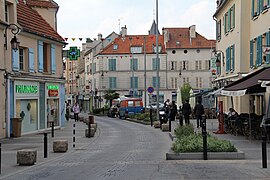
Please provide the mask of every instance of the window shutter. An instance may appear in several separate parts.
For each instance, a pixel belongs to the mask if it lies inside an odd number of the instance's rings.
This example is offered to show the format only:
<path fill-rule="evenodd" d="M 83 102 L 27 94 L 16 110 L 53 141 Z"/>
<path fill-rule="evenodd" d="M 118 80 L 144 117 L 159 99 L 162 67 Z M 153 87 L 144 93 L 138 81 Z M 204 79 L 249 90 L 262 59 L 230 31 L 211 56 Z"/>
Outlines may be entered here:
<path fill-rule="evenodd" d="M 250 43 L 250 68 L 252 68 L 254 64 L 253 63 L 253 40 L 251 40 Z"/>
<path fill-rule="evenodd" d="M 216 39 L 218 42 L 219 38 L 219 27 L 218 29 L 219 25 L 219 21 L 216 21 Z"/>
<path fill-rule="evenodd" d="M 263 65 L 262 64 L 262 36 L 263 35 L 259 36 L 259 66 Z"/>
<path fill-rule="evenodd" d="M 38 41 L 38 70 L 39 72 L 43 72 L 43 57 L 44 59 L 43 52 L 43 41 Z"/>
<path fill-rule="evenodd" d="M 138 77 L 135 77 L 135 88 L 139 89 L 138 88 Z"/>
<path fill-rule="evenodd" d="M 133 88 L 133 77 L 130 77 L 130 88 Z"/>
<path fill-rule="evenodd" d="M 257 13 L 258 15 L 261 11 L 261 0 L 257 0 Z"/>
<path fill-rule="evenodd" d="M 252 0 L 252 3 L 251 14 L 252 19 L 254 16 L 254 0 Z"/>
<path fill-rule="evenodd" d="M 34 67 L 35 63 L 34 58 L 34 49 L 33 48 L 29 48 L 28 50 L 29 64 L 29 72 L 34 72 Z"/>
<path fill-rule="evenodd" d="M 270 45 L 270 31 L 266 33 L 266 46 L 269 47 Z M 270 54 L 266 54 L 266 63 L 269 64 L 270 58 Z M 269 0 L 269 1 L 270 1 L 270 0 Z"/>
<path fill-rule="evenodd" d="M 223 22 L 224 28 L 224 34 L 226 34 L 226 13 L 223 17 L 223 21 L 224 23 Z"/>
<path fill-rule="evenodd" d="M 51 44 L 51 71 L 54 75 L 56 72 L 56 66 L 55 51 L 55 45 L 53 44 Z"/>
<path fill-rule="evenodd" d="M 232 8 L 232 28 L 235 28 L 235 3 Z"/>
<path fill-rule="evenodd" d="M 117 78 L 115 77 L 113 77 L 113 83 L 114 85 L 113 86 L 116 90 L 117 86 Z"/>
<path fill-rule="evenodd" d="M 157 62 L 155 58 L 153 58 L 152 61 L 152 68 L 153 70 L 157 70 Z"/>
<path fill-rule="evenodd" d="M 12 49 L 12 70 L 15 71 L 19 71 L 19 50 L 16 51 Z"/>
<path fill-rule="evenodd" d="M 136 70 L 137 72 L 138 68 L 138 59 L 134 59 L 134 70 Z"/>
<path fill-rule="evenodd" d="M 133 59 L 130 59 L 130 70 L 133 70 Z"/>
<path fill-rule="evenodd" d="M 229 48 L 227 48 L 226 51 L 226 72 L 230 71 L 229 70 Z"/>
<path fill-rule="evenodd" d="M 231 28 L 231 10 L 229 9 L 227 13 L 228 13 L 228 32 Z"/>
<path fill-rule="evenodd" d="M 113 70 L 116 71 L 116 59 L 114 59 L 113 62 Z"/>
<path fill-rule="evenodd" d="M 231 70 L 234 71 L 235 69 L 235 45 L 232 45 L 232 49 L 231 60 L 232 65 L 231 66 Z"/>
<path fill-rule="evenodd" d="M 157 87 L 156 84 L 156 77 L 153 77 L 153 87 L 156 88 Z"/>

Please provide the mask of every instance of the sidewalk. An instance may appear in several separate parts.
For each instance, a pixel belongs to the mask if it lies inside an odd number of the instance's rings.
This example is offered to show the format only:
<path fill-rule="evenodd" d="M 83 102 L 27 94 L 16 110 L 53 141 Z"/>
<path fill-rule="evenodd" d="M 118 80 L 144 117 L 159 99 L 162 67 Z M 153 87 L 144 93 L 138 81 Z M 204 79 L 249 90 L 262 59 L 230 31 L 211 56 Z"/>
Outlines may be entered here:
<path fill-rule="evenodd" d="M 22 171 L 32 166 L 21 166 L 17 165 L 17 160 L 16 155 L 18 150 L 25 149 L 33 149 L 37 150 L 37 162 L 35 166 L 66 155 L 82 148 L 90 143 L 95 139 L 93 138 L 85 138 L 85 129 L 88 128 L 86 124 L 82 122 L 74 122 L 74 119 L 70 119 L 69 121 L 66 121 L 65 127 L 60 129 L 54 129 L 54 138 L 51 137 L 51 130 L 46 132 L 48 132 L 47 138 L 48 136 L 48 154 L 47 158 L 44 158 L 44 133 L 40 133 L 25 135 L 17 138 L 1 139 L 0 141 L 2 144 L 1 149 L 2 147 L 2 160 L 1 164 L 2 166 L 1 170 L 0 179 L 1 179 L 10 174 L 15 172 Z M 54 140 L 68 140 L 68 152 L 64 153 L 54 153 L 52 145 Z M 75 143 L 73 143 L 73 126 L 75 123 Z M 81 113 L 80 116 L 88 117 L 88 113 Z M 96 136 L 100 131 L 97 129 Z M 75 148 L 73 148 L 73 144 L 75 144 Z"/>

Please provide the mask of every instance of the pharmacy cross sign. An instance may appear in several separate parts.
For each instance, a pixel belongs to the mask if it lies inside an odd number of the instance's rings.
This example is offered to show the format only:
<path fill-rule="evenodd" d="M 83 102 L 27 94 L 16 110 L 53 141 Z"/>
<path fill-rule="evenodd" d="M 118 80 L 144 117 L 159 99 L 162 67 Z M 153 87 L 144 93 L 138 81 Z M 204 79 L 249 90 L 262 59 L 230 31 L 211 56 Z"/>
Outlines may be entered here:
<path fill-rule="evenodd" d="M 68 51 L 68 56 L 70 60 L 78 60 L 78 57 L 80 57 L 80 50 L 76 48 L 78 47 L 70 47 L 70 49 Z"/>

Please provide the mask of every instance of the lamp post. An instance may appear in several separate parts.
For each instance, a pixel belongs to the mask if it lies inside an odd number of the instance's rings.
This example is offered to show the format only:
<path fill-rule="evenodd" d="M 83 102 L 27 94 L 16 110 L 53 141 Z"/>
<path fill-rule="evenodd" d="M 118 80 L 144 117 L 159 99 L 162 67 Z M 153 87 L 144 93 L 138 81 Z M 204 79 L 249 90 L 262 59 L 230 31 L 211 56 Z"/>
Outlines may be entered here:
<path fill-rule="evenodd" d="M 158 30 L 158 0 L 156 0 L 156 53 L 157 69 L 157 76 L 156 80 L 157 90 L 157 115 L 156 113 L 157 117 L 157 121 L 159 118 L 159 71 L 160 65 L 159 58 L 159 54 L 158 50 L 159 50 L 158 46 L 159 48 L 158 43 L 158 35 L 159 37 Z"/>
<path fill-rule="evenodd" d="M 15 51 L 17 51 L 19 48 L 20 43 L 17 39 L 16 35 L 21 31 L 21 28 L 15 24 L 10 24 L 6 26 L 5 31 L 4 38 L 5 36 L 5 43 L 4 45 L 7 51 L 7 29 L 10 28 L 11 28 L 11 33 L 14 35 L 10 42 L 11 44 L 12 49 Z"/>

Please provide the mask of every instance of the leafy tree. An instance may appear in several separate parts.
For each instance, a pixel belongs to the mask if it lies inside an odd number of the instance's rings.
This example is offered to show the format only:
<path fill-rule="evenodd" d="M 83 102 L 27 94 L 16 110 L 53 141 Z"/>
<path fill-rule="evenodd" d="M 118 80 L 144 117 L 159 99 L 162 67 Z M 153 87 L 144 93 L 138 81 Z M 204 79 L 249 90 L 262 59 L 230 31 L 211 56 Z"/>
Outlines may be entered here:
<path fill-rule="evenodd" d="M 189 83 L 184 83 L 182 87 L 181 88 L 182 101 L 185 102 L 187 100 L 189 100 L 190 96 L 190 94 L 189 93 L 192 88 Z"/>
<path fill-rule="evenodd" d="M 119 98 L 119 93 L 118 93 L 114 90 L 108 89 L 110 90 L 106 90 L 105 92 L 104 99 L 107 99 L 105 100 L 109 101 L 110 107 L 112 106 L 112 100 L 115 99 Z"/>

